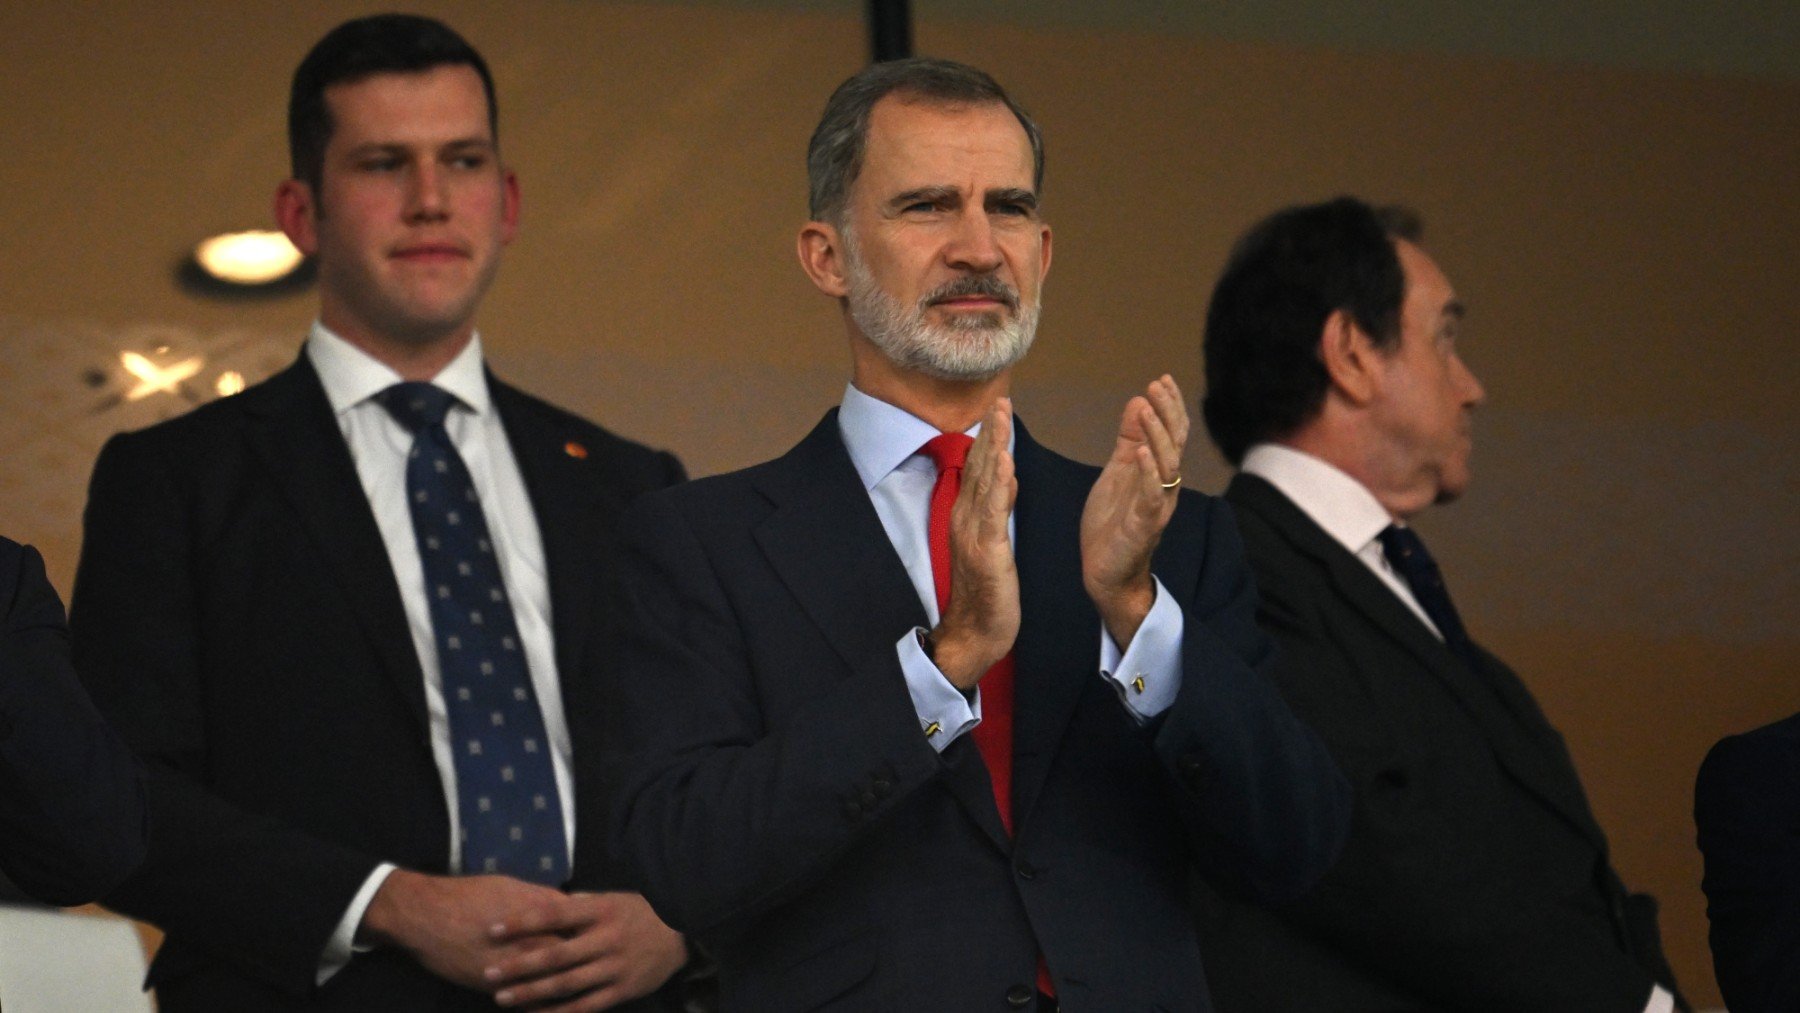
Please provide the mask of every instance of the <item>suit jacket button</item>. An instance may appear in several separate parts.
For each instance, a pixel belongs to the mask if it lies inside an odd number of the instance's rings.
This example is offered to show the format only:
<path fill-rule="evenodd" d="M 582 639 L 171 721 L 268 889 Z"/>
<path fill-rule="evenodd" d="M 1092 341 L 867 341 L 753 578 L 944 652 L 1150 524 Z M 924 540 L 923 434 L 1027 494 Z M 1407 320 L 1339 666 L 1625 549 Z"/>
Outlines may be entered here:
<path fill-rule="evenodd" d="M 884 797 L 892 791 L 894 785 L 893 781 L 884 776 L 878 776 L 872 781 L 871 786 L 874 793 L 877 797 Z"/>
<path fill-rule="evenodd" d="M 860 795 L 861 802 L 863 806 L 872 808 L 878 800 L 878 796 L 873 788 L 865 788 Z"/>
<path fill-rule="evenodd" d="M 1035 1001 L 1035 990 L 1029 986 L 1022 984 L 1015 984 L 1008 989 L 1005 997 L 1008 1007 L 1016 1009 L 1025 1009 Z"/>
<path fill-rule="evenodd" d="M 1016 873 L 1021 879 L 1028 880 L 1034 879 L 1038 873 L 1037 869 L 1029 863 L 1022 859 L 1015 861 L 1015 869 Z"/>
<path fill-rule="evenodd" d="M 846 816 L 852 820 L 857 820 L 863 815 L 863 805 L 856 799 L 852 798 L 845 801 L 844 809 Z"/>

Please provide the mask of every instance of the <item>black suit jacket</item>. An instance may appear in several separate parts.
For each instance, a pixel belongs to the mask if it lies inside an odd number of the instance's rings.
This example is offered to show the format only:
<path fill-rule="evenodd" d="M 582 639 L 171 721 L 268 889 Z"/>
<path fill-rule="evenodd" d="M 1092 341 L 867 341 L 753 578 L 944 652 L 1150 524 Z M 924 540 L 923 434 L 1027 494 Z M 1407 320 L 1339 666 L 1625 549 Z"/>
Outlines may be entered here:
<path fill-rule="evenodd" d="M 610 684 L 606 711 L 618 728 L 608 739 L 620 835 L 646 895 L 669 923 L 695 934 L 718 959 L 725 1010 L 1006 1010 L 1008 992 L 1027 999 L 1041 948 L 1066 1010 L 1210 1009 L 1183 886 L 1192 860 L 1232 889 L 1279 897 L 1307 887 L 1334 856 L 1347 815 L 1345 786 L 1319 743 L 1253 669 L 1269 649 L 1253 622 L 1254 593 L 1228 513 L 1218 502 L 1184 491 L 1154 569 L 1184 611 L 1183 686 L 1172 708 L 1141 728 L 1096 670 L 1100 621 L 1081 584 L 1077 522 L 1097 470 L 1054 456 L 1017 428 L 1017 553 L 1024 621 L 1015 645 L 1014 841 L 1003 832 L 980 755 L 967 735 L 937 755 L 921 733 L 894 647 L 926 615 L 841 442 L 834 411 L 792 452 L 769 464 L 646 497 L 627 520 L 626 593 L 633 599 L 622 680 Z"/>
<path fill-rule="evenodd" d="M 1726 738 L 1712 748 L 1700 769 L 1696 787 L 1695 813 L 1699 844 L 1705 859 L 1703 886 L 1709 902 L 1710 942 L 1718 985 L 1732 1013 L 1789 1013 L 1800 1008 L 1800 714 L 1750 732 Z"/>
<path fill-rule="evenodd" d="M 146 831 L 142 769 L 116 734 L 102 721 L 73 673 L 61 601 L 47 579 L 38 551 L 0 537 L 0 867 L 22 891 L 44 902 L 67 905 L 91 901 L 123 879 L 143 857 Z"/>
<path fill-rule="evenodd" d="M 380 860 L 432 874 L 447 871 L 449 833 L 445 797 L 431 754 L 422 676 L 395 577 L 344 440 L 314 371 L 304 358 L 261 385 L 146 430 L 109 440 L 95 467 L 72 613 L 77 665 L 100 707 L 153 766 L 150 795 L 155 828 L 145 868 L 107 901 L 168 933 L 150 976 L 165 1009 L 422 1009 L 481 1005 L 392 950 L 359 955 L 321 990 L 313 986 L 322 947 L 357 890 Z M 600 807 L 583 803 L 595 759 L 594 670 L 610 640 L 599 584 L 614 562 L 615 523 L 629 499 L 682 477 L 676 460 L 625 441 L 490 378 L 490 388 L 536 512 L 548 571 L 558 666 L 572 742 L 577 796 L 574 886 L 591 889 L 618 885 L 602 856 L 606 833 Z"/>
<path fill-rule="evenodd" d="M 1270 909 L 1210 898 L 1203 902 L 1202 937 L 1221 1007 L 1242 1011 L 1479 1010 L 1543 1013 L 1640 1013 L 1657 978 L 1670 984 L 1649 897 L 1628 897 L 1609 863 L 1606 841 L 1593 818 L 1565 745 L 1522 683 L 1500 661 L 1481 651 L 1481 672 L 1470 671 L 1357 559 L 1265 480 L 1240 473 L 1228 487 L 1262 596 L 1260 617 L 1282 651 L 1273 675 L 1296 712 L 1316 728 L 1353 784 L 1357 804 L 1350 839 L 1336 868 L 1302 901 Z"/>

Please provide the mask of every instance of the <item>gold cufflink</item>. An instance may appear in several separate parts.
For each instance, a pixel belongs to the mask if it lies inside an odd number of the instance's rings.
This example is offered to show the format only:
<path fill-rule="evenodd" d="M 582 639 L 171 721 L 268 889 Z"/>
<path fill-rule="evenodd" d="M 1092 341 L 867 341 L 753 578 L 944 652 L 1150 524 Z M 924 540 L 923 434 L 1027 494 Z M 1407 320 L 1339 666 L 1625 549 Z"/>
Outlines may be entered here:
<path fill-rule="evenodd" d="M 928 738 L 938 734 L 941 729 L 940 723 L 936 721 L 932 721 L 925 727 L 924 732 Z"/>
<path fill-rule="evenodd" d="M 1140 694 L 1144 693 L 1145 687 L 1145 679 L 1140 675 L 1133 680 L 1132 685 L 1135 691 Z"/>

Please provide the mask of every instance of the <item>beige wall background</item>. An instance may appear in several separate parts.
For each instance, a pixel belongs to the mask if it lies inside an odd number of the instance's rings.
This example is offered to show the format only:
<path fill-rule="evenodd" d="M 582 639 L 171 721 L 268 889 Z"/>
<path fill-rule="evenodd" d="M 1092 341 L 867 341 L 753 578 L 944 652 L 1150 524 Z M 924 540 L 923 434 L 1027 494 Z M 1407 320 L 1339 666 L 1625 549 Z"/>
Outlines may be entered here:
<path fill-rule="evenodd" d="M 1199 394 L 1199 324 L 1212 280 L 1234 236 L 1274 207 L 1346 192 L 1413 203 L 1427 218 L 1427 242 L 1472 308 L 1465 353 L 1487 384 L 1472 494 L 1424 520 L 1473 630 L 1517 667 L 1569 740 L 1626 880 L 1663 898 L 1665 939 L 1690 996 L 1715 1003 L 1690 813 L 1692 776 L 1712 740 L 1800 709 L 1796 510 L 1800 305 L 1800 76 L 1601 66 L 1536 54 L 1501 56 L 1252 39 L 1146 19 L 1031 18 L 1001 2 L 984 16 L 922 8 L 916 48 L 977 63 L 996 73 L 1044 122 L 1050 147 L 1046 205 L 1058 248 L 1039 343 L 1019 380 L 1019 408 L 1042 437 L 1078 457 L 1098 459 L 1125 398 L 1164 369 Z M 865 59 L 859 7 L 460 1 L 414 4 L 451 21 L 487 53 L 500 84 L 503 148 L 524 182 L 525 224 L 480 318 L 491 359 L 507 377 L 637 438 L 678 450 L 698 474 L 746 465 L 787 448 L 840 393 L 846 362 L 835 308 L 811 290 L 793 263 L 793 232 L 804 216 L 803 147 L 825 95 Z M 284 99 L 290 69 L 323 30 L 369 7 L 335 0 L 299 5 L 192 2 L 6 6 L 0 13 L 0 61 L 10 81 L 0 108 L 0 208 L 0 531 L 41 546 L 65 595 L 77 556 L 86 475 L 104 437 L 190 408 L 183 392 L 126 402 L 120 351 L 207 363 L 186 388 L 198 397 L 222 368 L 262 375 L 290 361 L 311 315 L 311 295 L 212 302 L 179 289 L 174 269 L 194 241 L 217 230 L 266 224 L 271 191 L 285 171 Z M 1216 490 L 1226 473 L 1208 446 L 1189 447 L 1190 474 Z"/>

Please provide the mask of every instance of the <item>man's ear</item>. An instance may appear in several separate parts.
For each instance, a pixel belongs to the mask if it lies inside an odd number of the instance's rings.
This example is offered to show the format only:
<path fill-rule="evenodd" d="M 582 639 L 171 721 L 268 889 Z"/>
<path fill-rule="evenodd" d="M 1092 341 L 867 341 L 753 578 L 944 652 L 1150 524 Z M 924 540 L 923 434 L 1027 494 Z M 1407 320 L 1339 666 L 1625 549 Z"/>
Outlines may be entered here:
<path fill-rule="evenodd" d="M 822 221 L 809 221 L 800 231 L 797 240 L 797 254 L 803 270 L 818 289 L 834 298 L 846 298 L 849 286 L 845 261 L 844 236 L 836 226 Z"/>
<path fill-rule="evenodd" d="M 1349 311 L 1341 308 L 1328 315 L 1322 329 L 1319 347 L 1320 360 L 1327 373 L 1331 390 L 1351 404 L 1359 407 L 1367 404 L 1378 394 L 1382 354 L 1367 333 L 1357 324 Z"/>
<path fill-rule="evenodd" d="M 278 186 L 274 200 L 274 212 L 277 223 L 293 244 L 304 255 L 311 256 L 317 251 L 317 210 L 315 196 L 310 185 L 298 179 L 288 178 Z"/>

